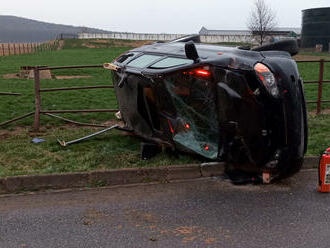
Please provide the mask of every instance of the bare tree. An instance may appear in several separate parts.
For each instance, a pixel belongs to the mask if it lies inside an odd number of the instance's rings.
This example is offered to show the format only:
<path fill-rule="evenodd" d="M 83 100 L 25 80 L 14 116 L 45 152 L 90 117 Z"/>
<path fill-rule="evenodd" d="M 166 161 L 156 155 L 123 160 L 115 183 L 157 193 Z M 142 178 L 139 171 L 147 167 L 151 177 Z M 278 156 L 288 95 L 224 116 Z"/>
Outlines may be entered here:
<path fill-rule="evenodd" d="M 252 35 L 258 38 L 258 42 L 262 45 L 270 31 L 273 31 L 277 23 L 276 22 L 276 15 L 274 11 L 268 6 L 266 4 L 264 0 L 255 0 L 254 4 L 254 8 L 251 11 L 250 16 L 249 16 L 247 25 L 249 29 L 252 33 Z"/>

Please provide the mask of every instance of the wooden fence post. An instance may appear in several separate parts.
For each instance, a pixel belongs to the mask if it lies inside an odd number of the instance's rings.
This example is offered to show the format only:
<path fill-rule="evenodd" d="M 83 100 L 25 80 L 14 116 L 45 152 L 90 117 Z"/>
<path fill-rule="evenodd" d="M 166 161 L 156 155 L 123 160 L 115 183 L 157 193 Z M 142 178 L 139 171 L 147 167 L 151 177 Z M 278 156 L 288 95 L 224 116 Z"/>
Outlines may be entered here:
<path fill-rule="evenodd" d="M 7 55 L 5 53 L 4 44 L 2 42 L 2 52 L 3 56 Z"/>
<path fill-rule="evenodd" d="M 318 87 L 318 91 L 317 108 L 317 115 L 321 113 L 322 97 L 323 84 L 324 70 L 324 59 L 321 59 L 320 62 L 319 78 Z"/>
<path fill-rule="evenodd" d="M 41 103 L 40 86 L 40 72 L 38 67 L 35 67 L 34 70 L 35 95 L 35 112 L 34 125 L 34 129 L 35 131 L 39 131 L 40 125 L 40 121 Z"/>
<path fill-rule="evenodd" d="M 8 55 L 12 54 L 11 53 L 10 48 L 10 43 L 7 44 L 8 50 Z"/>

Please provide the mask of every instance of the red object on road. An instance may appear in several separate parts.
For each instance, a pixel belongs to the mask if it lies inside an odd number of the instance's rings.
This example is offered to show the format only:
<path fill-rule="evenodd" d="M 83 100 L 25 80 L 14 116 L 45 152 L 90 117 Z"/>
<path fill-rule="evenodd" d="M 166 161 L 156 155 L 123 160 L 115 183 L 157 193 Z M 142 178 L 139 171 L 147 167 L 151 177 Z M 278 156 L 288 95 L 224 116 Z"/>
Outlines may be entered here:
<path fill-rule="evenodd" d="M 328 148 L 323 154 L 321 157 L 318 170 L 319 174 L 319 182 L 317 190 L 320 192 L 330 192 L 330 148 Z"/>

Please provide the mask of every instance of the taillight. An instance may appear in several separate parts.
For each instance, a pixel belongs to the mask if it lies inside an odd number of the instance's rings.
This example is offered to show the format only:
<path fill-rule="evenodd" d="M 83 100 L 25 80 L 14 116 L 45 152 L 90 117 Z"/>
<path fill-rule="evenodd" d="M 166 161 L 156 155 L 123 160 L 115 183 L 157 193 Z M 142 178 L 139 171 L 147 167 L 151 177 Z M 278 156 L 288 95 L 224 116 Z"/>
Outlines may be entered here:
<path fill-rule="evenodd" d="M 208 77 L 211 75 L 210 71 L 202 69 L 199 69 L 194 71 L 196 75 Z"/>
<path fill-rule="evenodd" d="M 277 85 L 276 80 L 273 74 L 267 66 L 261 63 L 257 63 L 254 67 L 256 74 L 267 90 L 272 96 L 277 97 L 279 93 L 279 91 Z"/>
<path fill-rule="evenodd" d="M 205 67 L 203 68 L 196 69 L 186 72 L 183 73 L 186 74 L 193 75 L 197 76 L 207 78 L 211 76 L 211 72 L 207 69 L 205 69 Z M 207 66 L 206 68 L 208 68 Z"/>

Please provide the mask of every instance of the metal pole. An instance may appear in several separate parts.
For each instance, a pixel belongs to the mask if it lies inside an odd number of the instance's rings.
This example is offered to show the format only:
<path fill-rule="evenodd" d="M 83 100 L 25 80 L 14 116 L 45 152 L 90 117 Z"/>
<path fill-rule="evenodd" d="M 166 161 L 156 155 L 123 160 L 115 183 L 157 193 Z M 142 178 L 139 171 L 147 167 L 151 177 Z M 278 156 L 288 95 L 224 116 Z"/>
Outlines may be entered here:
<path fill-rule="evenodd" d="M 40 125 L 40 118 L 41 104 L 40 87 L 40 77 L 38 67 L 35 67 L 34 70 L 35 91 L 35 112 L 34 125 L 34 129 L 35 131 L 39 131 Z"/>
<path fill-rule="evenodd" d="M 324 74 L 324 59 L 321 59 L 320 62 L 319 78 L 318 87 L 318 92 L 317 109 L 317 115 L 321 113 L 322 96 L 322 88 L 323 88 L 322 86 Z"/>
<path fill-rule="evenodd" d="M 109 127 L 105 129 L 89 135 L 78 139 L 74 140 L 68 142 L 62 141 L 58 139 L 59 144 L 64 147 L 83 141 L 96 136 L 104 133 L 116 128 L 119 128 L 119 125 L 115 125 L 110 127 Z"/>

